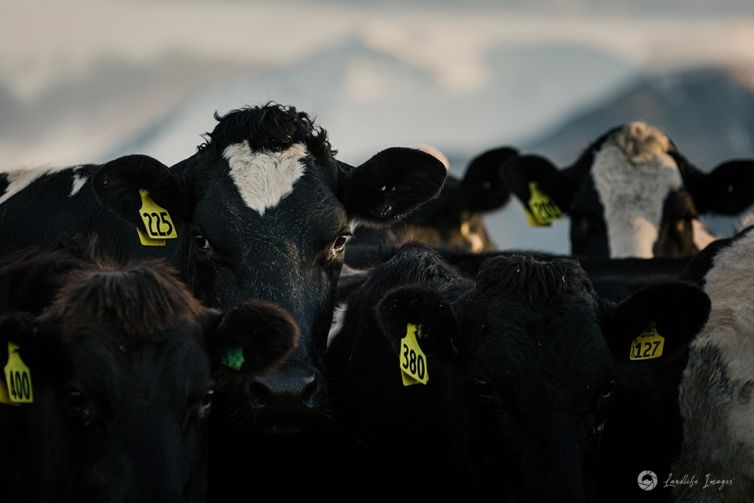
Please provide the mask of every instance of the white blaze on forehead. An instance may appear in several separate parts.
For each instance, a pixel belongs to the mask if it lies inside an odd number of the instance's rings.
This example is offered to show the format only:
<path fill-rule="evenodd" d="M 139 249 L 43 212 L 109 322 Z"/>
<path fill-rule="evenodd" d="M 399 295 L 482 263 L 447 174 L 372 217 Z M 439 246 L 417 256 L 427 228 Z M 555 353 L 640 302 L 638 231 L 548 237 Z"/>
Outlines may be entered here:
<path fill-rule="evenodd" d="M 6 173 L 8 184 L 5 191 L 0 198 L 0 204 L 4 203 L 12 197 L 25 189 L 35 181 L 43 176 L 72 168 L 63 166 L 65 167 L 50 167 L 28 168 L 20 169 L 12 171 Z"/>
<path fill-rule="evenodd" d="M 631 123 L 605 142 L 595 157 L 591 172 L 599 198 L 604 208 L 610 257 L 632 257 L 651 258 L 662 216 L 664 202 L 669 192 L 682 187 L 682 178 L 675 161 L 667 152 L 670 142 L 662 132 L 641 123 Z"/>
<path fill-rule="evenodd" d="M 292 192 L 295 182 L 304 175 L 305 167 L 303 159 L 307 157 L 308 153 L 304 145 L 299 143 L 282 152 L 252 151 L 247 141 L 230 145 L 223 151 L 223 156 L 228 162 L 230 169 L 229 173 L 245 204 L 263 216 L 266 209 L 275 207 L 280 201 Z"/>
<path fill-rule="evenodd" d="M 71 190 L 68 197 L 73 197 L 79 192 L 86 182 L 88 177 L 82 176 L 76 172 L 82 167 L 79 166 L 73 169 L 73 173 L 74 171 Z"/>

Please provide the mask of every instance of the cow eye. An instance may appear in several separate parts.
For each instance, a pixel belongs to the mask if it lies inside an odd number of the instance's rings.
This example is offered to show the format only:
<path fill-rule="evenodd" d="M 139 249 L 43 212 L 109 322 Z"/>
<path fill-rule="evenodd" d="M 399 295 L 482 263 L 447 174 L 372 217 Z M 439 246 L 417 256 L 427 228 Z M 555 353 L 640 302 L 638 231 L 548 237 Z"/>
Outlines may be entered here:
<path fill-rule="evenodd" d="M 211 410 L 215 393 L 214 390 L 207 390 L 203 395 L 199 403 L 199 407 L 197 413 L 199 418 L 203 419 L 207 417 Z"/>
<path fill-rule="evenodd" d="M 94 417 L 93 409 L 88 398 L 82 391 L 77 388 L 69 388 L 66 393 L 66 400 L 69 412 L 72 416 L 80 421 L 85 425 L 89 425 L 92 421 Z"/>
<path fill-rule="evenodd" d="M 347 243 L 351 234 L 349 233 L 341 234 L 341 235 L 337 237 L 332 246 L 332 250 L 334 254 L 338 254 L 342 253 L 345 249 Z"/>
<path fill-rule="evenodd" d="M 197 248 L 204 251 L 208 251 L 211 250 L 211 246 L 209 242 L 205 236 L 198 234 L 194 237 L 194 241 Z"/>

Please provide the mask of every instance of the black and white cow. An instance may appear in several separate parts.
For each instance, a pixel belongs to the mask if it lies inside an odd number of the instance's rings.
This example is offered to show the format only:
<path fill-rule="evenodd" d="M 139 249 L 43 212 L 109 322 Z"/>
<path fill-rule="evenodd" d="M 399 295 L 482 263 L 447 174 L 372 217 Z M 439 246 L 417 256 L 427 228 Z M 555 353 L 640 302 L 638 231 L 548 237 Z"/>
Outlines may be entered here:
<path fill-rule="evenodd" d="M 475 253 L 492 250 L 496 248 L 489 235 L 483 219 L 485 214 L 502 209 L 508 203 L 510 195 L 502 177 L 502 164 L 519 154 L 516 149 L 507 146 L 489 150 L 473 158 L 467 167 L 463 178 L 449 175 L 443 188 L 438 197 L 428 202 L 399 222 L 387 228 L 381 229 L 361 227 L 356 230 L 346 253 L 346 263 L 358 267 L 379 252 L 379 248 L 389 248 L 399 246 L 409 241 L 418 241 L 437 248 L 444 248 Z M 424 147 L 427 152 L 434 155 L 448 166 L 448 159 L 437 149 Z"/>
<path fill-rule="evenodd" d="M 638 257 L 642 258 L 691 256 L 714 239 L 705 229 L 699 219 L 701 213 L 735 214 L 743 211 L 754 203 L 754 160 L 736 160 L 725 162 L 708 174 L 704 174 L 684 157 L 665 133 L 644 123 L 634 122 L 610 130 L 590 145 L 572 166 L 560 170 L 548 159 L 534 155 L 519 156 L 505 165 L 504 175 L 510 191 L 519 199 L 528 211 L 532 211 L 532 184 L 571 218 L 571 251 L 574 256 Z"/>
<path fill-rule="evenodd" d="M 201 306 L 170 267 L 155 261 L 118 265 L 60 249 L 23 257 L 0 269 L 0 362 L 11 373 L 0 380 L 0 430 L 4 436 L 0 453 L 0 481 L 3 502 L 202 502 L 206 500 L 207 424 L 214 393 L 213 374 L 226 365 L 227 356 L 247 355 L 245 366 L 258 373 L 283 361 L 297 342 L 298 331 L 290 315 L 267 303 L 252 301 L 223 312 Z"/>
<path fill-rule="evenodd" d="M 497 501 L 592 501 L 599 475 L 610 472 L 598 464 L 601 434 L 623 429 L 621 425 L 607 426 L 614 391 L 626 403 L 639 388 L 657 384 L 649 379 L 665 366 L 657 361 L 629 361 L 634 340 L 651 324 L 666 337 L 664 357 L 672 361 L 705 320 L 710 305 L 706 296 L 693 284 L 671 283 L 646 288 L 618 305 L 603 302 L 594 292 L 586 275 L 574 260 L 503 254 L 485 261 L 473 281 L 456 271 L 435 252 L 408 244 L 387 261 L 363 275 L 345 298 L 345 316 L 328 349 L 328 361 L 335 377 L 333 387 L 339 415 L 355 455 L 347 458 L 351 469 L 344 478 L 372 495 L 409 500 L 445 495 Z M 420 361 L 403 344 L 411 326 L 416 326 L 427 383 L 404 386 L 402 368 Z"/>
<path fill-rule="evenodd" d="M 272 104 L 236 110 L 222 116 L 197 153 L 170 168 L 149 156 L 135 155 L 119 158 L 101 166 L 88 165 L 59 170 L 45 169 L 0 174 L 0 257 L 26 247 L 72 239 L 96 239 L 99 250 L 114 258 L 165 257 L 176 267 L 199 299 L 207 305 L 229 307 L 252 297 L 279 304 L 292 315 L 301 330 L 301 344 L 276 374 L 259 379 L 249 374 L 247 386 L 238 387 L 257 424 L 274 426 L 283 420 L 305 426 L 319 416 L 325 401 L 325 386 L 319 369 L 332 313 L 333 298 L 348 236 L 356 223 L 391 224 L 440 192 L 447 169 L 431 155 L 414 149 L 391 148 L 378 153 L 357 168 L 337 161 L 324 129 L 315 126 L 307 115 L 291 107 Z M 136 231 L 158 238 L 144 245 Z M 162 239 L 167 235 L 176 231 L 177 239 Z"/>
<path fill-rule="evenodd" d="M 683 443 L 679 460 L 673 465 L 672 480 L 681 481 L 674 486 L 674 500 L 680 502 L 731 502 L 750 501 L 754 492 L 754 342 L 752 338 L 754 324 L 754 230 L 750 227 L 733 238 L 718 241 L 698 256 L 688 271 L 689 278 L 698 280 L 713 303 L 709 321 L 693 343 L 680 388 L 680 404 L 683 421 Z M 697 480 L 695 485 L 682 483 L 684 474 Z"/>

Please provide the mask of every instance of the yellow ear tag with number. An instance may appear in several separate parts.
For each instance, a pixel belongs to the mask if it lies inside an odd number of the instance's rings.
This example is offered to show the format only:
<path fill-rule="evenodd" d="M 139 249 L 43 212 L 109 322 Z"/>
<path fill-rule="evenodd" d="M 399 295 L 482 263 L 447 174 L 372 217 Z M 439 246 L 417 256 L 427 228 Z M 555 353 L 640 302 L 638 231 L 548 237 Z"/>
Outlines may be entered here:
<path fill-rule="evenodd" d="M 535 227 L 550 226 L 553 221 L 561 217 L 561 212 L 559 208 L 551 198 L 539 190 L 537 182 L 529 182 L 530 198 L 526 210 L 527 220 L 530 226 Z"/>
<path fill-rule="evenodd" d="M 421 326 L 409 323 L 407 326 L 406 336 L 401 339 L 401 345 L 399 359 L 402 381 L 404 386 L 408 386 L 420 383 L 426 385 L 429 379 L 428 375 L 427 360 L 426 356 L 421 349 L 417 340 L 417 335 L 420 339 L 427 336 L 422 333 Z"/>
<path fill-rule="evenodd" d="M 6 391 L 11 404 L 33 403 L 33 391 L 30 371 L 21 358 L 18 352 L 18 347 L 15 343 L 8 342 L 8 361 L 4 369 L 6 383 Z"/>
<path fill-rule="evenodd" d="M 649 327 L 643 331 L 640 335 L 631 342 L 630 355 L 630 360 L 648 360 L 658 358 L 662 356 L 664 348 L 664 337 L 659 334 L 655 327 L 655 323 L 651 322 Z"/>
<path fill-rule="evenodd" d="M 178 237 L 175 226 L 167 210 L 163 208 L 153 201 L 149 195 L 149 191 L 145 189 L 139 189 L 142 204 L 139 213 L 146 231 L 144 234 L 140 229 L 137 229 L 139 235 L 140 243 L 144 246 L 165 246 L 165 239 L 177 239 Z"/>

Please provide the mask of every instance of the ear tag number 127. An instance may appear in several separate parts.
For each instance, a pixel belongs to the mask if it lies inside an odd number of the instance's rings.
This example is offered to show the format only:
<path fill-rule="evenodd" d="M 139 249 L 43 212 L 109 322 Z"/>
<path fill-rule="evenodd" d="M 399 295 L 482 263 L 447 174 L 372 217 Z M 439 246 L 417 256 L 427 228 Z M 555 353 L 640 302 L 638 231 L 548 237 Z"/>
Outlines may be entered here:
<path fill-rule="evenodd" d="M 408 323 L 406 335 L 401 340 L 399 359 L 402 381 L 404 386 L 408 386 L 420 383 L 426 385 L 429 379 L 428 375 L 427 360 L 426 356 L 421 349 L 417 340 L 417 335 L 421 338 L 423 335 L 419 325 Z"/>
<path fill-rule="evenodd" d="M 530 197 L 526 211 L 527 220 L 530 226 L 537 227 L 550 226 L 553 221 L 561 217 L 561 212 L 559 208 L 552 199 L 539 189 L 537 182 L 529 182 Z"/>
<path fill-rule="evenodd" d="M 5 380 L 4 389 L 0 390 L 0 402 L 12 404 L 24 404 L 33 403 L 33 391 L 30 371 L 21 358 L 18 352 L 18 347 L 15 343 L 8 342 L 8 361 L 4 368 Z"/>
<path fill-rule="evenodd" d="M 139 189 L 139 193 L 141 198 L 141 207 L 138 211 L 145 228 L 146 233 L 137 228 L 140 242 L 143 246 L 165 246 L 165 240 L 178 238 L 175 226 L 167 210 L 163 208 L 153 201 L 149 195 L 149 191 L 145 189 Z"/>
<path fill-rule="evenodd" d="M 653 321 L 649 327 L 645 330 L 636 338 L 631 343 L 630 356 L 630 360 L 648 360 L 658 358 L 662 356 L 664 348 L 664 337 L 657 332 Z"/>

